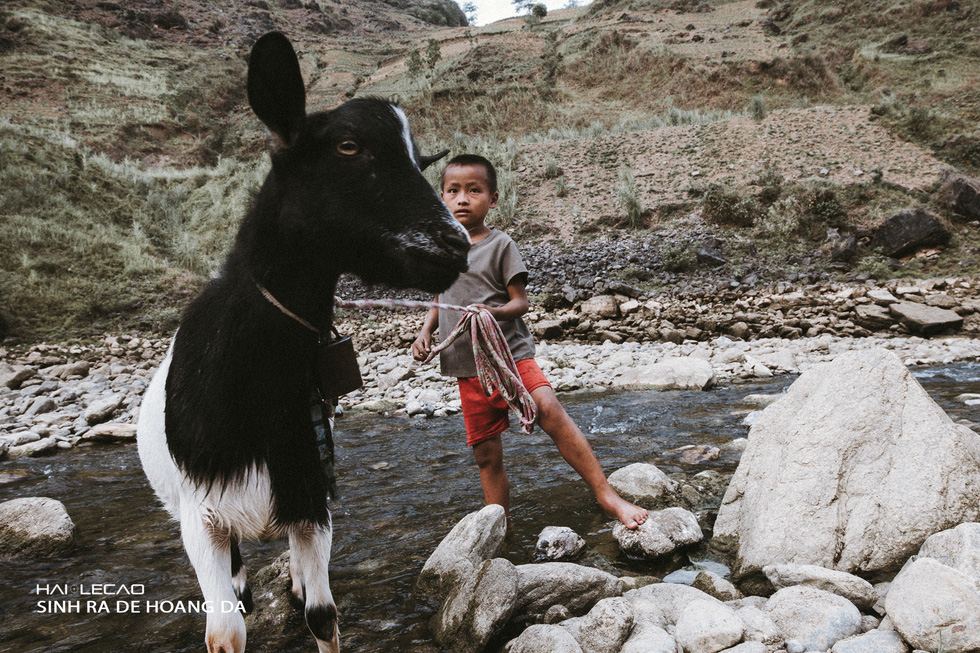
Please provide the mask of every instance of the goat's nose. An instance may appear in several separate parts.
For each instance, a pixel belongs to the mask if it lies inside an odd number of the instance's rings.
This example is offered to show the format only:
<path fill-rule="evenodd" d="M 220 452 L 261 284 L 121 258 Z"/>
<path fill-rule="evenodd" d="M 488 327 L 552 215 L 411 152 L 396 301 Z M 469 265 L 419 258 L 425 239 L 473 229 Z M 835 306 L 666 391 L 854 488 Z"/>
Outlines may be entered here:
<path fill-rule="evenodd" d="M 457 252 L 464 255 L 470 249 L 470 242 L 468 237 L 461 230 L 455 229 L 444 231 L 440 236 L 440 240 L 447 250 Z"/>

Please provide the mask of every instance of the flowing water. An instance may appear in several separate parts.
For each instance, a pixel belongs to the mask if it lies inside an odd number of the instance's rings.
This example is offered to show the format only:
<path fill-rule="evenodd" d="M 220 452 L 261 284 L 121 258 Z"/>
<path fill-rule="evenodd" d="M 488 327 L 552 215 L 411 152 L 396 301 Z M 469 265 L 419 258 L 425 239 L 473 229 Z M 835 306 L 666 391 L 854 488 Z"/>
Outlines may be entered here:
<path fill-rule="evenodd" d="M 27 496 L 48 496 L 64 502 L 77 527 L 77 547 L 69 556 L 41 561 L 0 561 L 0 652 L 174 652 L 203 650 L 204 615 L 179 610 L 200 600 L 198 586 L 181 545 L 179 531 L 158 504 L 143 475 L 134 445 L 80 449 L 45 458 L 0 463 L 0 501 Z M 330 583 L 341 614 L 342 645 L 345 651 L 437 651 L 426 626 L 434 606 L 413 601 L 412 586 L 428 555 L 461 517 L 483 506 L 477 472 L 464 442 L 462 417 L 406 420 L 359 413 L 338 419 L 336 436 L 341 500 L 333 505 L 335 534 Z M 634 462 L 652 462 L 668 473 L 714 469 L 729 475 L 738 463 L 732 453 L 699 465 L 683 464 L 674 449 L 691 444 L 719 445 L 748 432 L 741 420 L 753 408 L 741 401 L 747 394 L 780 392 L 793 381 L 785 377 L 768 381 L 734 384 L 704 392 L 592 392 L 561 395 L 564 405 L 588 436 L 606 472 Z M 608 521 L 599 513 L 586 486 L 562 460 L 547 436 L 505 433 L 505 459 L 511 482 L 513 525 L 505 556 L 517 564 L 530 562 L 538 533 L 547 525 L 567 525 L 587 539 L 593 561 L 635 571 L 645 570 L 617 556 Z M 976 409 L 953 399 L 962 392 L 980 392 L 980 363 L 915 370 L 918 379 L 953 418 L 977 420 Z M 243 544 L 243 555 L 252 574 L 286 549 L 283 543 Z M 312 636 L 300 630 L 288 645 L 271 648 L 252 637 L 249 651 L 314 651 Z M 104 595 L 78 595 L 83 590 Z"/>

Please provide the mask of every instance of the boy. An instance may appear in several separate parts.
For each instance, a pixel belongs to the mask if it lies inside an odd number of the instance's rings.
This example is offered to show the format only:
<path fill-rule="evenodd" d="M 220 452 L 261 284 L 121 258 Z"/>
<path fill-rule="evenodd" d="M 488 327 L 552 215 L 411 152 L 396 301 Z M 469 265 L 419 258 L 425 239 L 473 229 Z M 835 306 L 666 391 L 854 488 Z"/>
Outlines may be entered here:
<path fill-rule="evenodd" d="M 522 317 L 528 310 L 526 290 L 527 270 L 514 242 L 503 233 L 487 226 L 485 220 L 489 210 L 496 207 L 498 198 L 496 172 L 492 164 L 482 156 L 463 154 L 452 159 L 442 173 L 442 199 L 469 233 L 472 242 L 469 271 L 460 276 L 456 283 L 435 300 L 445 303 L 486 308 L 499 323 L 516 362 L 522 380 L 538 408 L 538 424 L 553 440 L 562 456 L 587 481 L 605 515 L 618 519 L 629 528 L 636 528 L 647 519 L 647 511 L 622 499 L 609 484 L 585 436 L 569 417 L 534 359 L 534 341 Z M 504 468 L 501 434 L 509 425 L 508 407 L 498 392 L 489 398 L 484 395 L 477 374 L 468 333 L 464 333 L 453 345 L 440 353 L 441 370 L 444 375 L 457 377 L 468 442 L 472 448 L 478 466 L 486 504 L 501 504 L 509 516 L 509 482 Z M 411 347 L 415 360 L 425 360 L 431 350 L 433 334 L 437 327 L 444 337 L 450 333 L 461 315 L 455 311 L 444 311 L 434 308 L 428 312 L 419 335 Z"/>

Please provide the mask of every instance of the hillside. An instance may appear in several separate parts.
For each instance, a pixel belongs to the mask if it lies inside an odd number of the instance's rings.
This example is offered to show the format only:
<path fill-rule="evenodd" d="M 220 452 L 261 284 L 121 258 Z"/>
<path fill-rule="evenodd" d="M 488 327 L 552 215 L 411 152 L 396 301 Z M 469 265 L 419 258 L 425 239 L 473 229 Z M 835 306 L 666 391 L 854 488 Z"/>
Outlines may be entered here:
<path fill-rule="evenodd" d="M 749 269 L 764 283 L 801 267 L 846 275 L 941 276 L 975 274 L 980 247 L 974 227 L 960 226 L 935 194 L 943 169 L 980 173 L 980 27 L 971 5 L 953 0 L 884 0 L 845 6 L 824 0 L 795 3 L 596 0 L 590 7 L 555 11 L 533 26 L 520 17 L 473 29 L 450 0 L 369 0 L 362 2 L 258 0 L 211 3 L 195 0 L 141 0 L 125 3 L 84 0 L 14 0 L 0 9 L 0 315 L 25 339 L 63 337 L 112 330 L 170 331 L 188 298 L 218 265 L 265 167 L 263 133 L 243 100 L 247 49 L 258 35 L 275 28 L 290 34 L 300 55 L 313 109 L 326 109 L 356 94 L 394 97 L 404 104 L 423 148 L 481 151 L 500 165 L 503 199 L 496 219 L 523 240 L 561 254 L 607 235 L 649 243 L 657 255 L 636 280 L 653 288 L 664 274 L 740 279 Z M 890 261 L 864 247 L 847 262 L 820 253 L 829 227 L 866 243 L 872 230 L 896 210 L 924 206 L 954 227 L 950 245 L 904 262 Z M 707 271 L 693 254 L 706 241 L 724 252 L 724 265 Z"/>

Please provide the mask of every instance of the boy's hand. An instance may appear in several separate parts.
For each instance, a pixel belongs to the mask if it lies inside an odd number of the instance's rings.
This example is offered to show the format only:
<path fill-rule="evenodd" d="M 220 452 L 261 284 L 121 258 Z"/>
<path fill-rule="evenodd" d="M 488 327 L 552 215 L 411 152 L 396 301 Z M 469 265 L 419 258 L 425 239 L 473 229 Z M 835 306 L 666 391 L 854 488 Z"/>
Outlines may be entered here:
<path fill-rule="evenodd" d="M 496 307 L 488 306 L 484 304 L 470 304 L 468 308 L 484 309 L 490 312 L 491 315 L 496 319 L 498 319 L 496 311 Z"/>
<path fill-rule="evenodd" d="M 413 343 L 411 347 L 413 358 L 418 361 L 425 361 L 431 350 L 432 336 L 429 334 L 420 334 Z"/>

